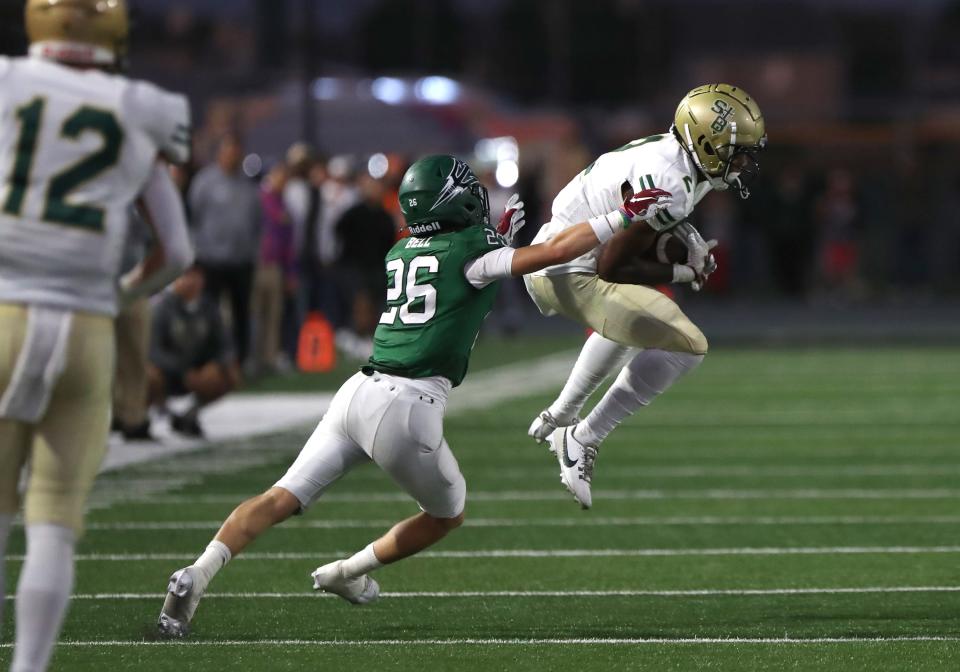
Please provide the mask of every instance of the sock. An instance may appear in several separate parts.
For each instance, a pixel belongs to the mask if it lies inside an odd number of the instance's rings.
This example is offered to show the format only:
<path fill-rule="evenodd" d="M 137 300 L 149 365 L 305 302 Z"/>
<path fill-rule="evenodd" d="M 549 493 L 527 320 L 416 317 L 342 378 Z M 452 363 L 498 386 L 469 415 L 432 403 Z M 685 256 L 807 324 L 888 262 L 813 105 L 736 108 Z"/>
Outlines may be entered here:
<path fill-rule="evenodd" d="M 342 566 L 344 574 L 348 578 L 361 576 L 370 572 L 383 566 L 383 565 L 377 557 L 373 548 L 372 542 L 363 549 L 344 561 Z"/>
<path fill-rule="evenodd" d="M 40 672 L 46 670 L 68 606 L 74 578 L 74 557 L 75 535 L 72 529 L 52 524 L 33 524 L 26 527 L 27 553 L 19 580 L 16 601 L 16 641 L 11 672 Z"/>
<path fill-rule="evenodd" d="M 192 565 L 199 570 L 200 578 L 204 584 L 200 588 L 204 590 L 213 578 L 232 558 L 232 554 L 230 550 L 226 545 L 219 541 L 213 540 L 208 545 L 205 550 Z"/>
<path fill-rule="evenodd" d="M 625 358 L 637 350 L 607 339 L 595 332 L 586 341 L 561 393 L 548 410 L 556 419 L 563 421 L 572 420 L 582 409 L 588 398 L 613 371 L 623 366 Z"/>
<path fill-rule="evenodd" d="M 638 353 L 623 369 L 611 387 L 585 420 L 576 427 L 574 434 L 579 441 L 587 445 L 598 446 L 616 426 L 641 407 L 649 405 L 653 399 L 667 389 L 686 373 L 699 365 L 705 356 L 651 349 Z"/>
<path fill-rule="evenodd" d="M 14 517 L 12 514 L 0 514 L 0 631 L 2 629 L 4 610 L 6 600 L 5 585 L 6 568 L 5 563 L 5 555 L 7 542 Z"/>

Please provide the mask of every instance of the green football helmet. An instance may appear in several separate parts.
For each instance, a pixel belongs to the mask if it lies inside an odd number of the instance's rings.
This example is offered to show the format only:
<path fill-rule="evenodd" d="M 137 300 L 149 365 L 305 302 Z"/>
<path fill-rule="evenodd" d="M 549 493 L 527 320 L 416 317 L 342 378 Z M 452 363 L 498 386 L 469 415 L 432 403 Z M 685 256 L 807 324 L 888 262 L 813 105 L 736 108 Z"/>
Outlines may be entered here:
<path fill-rule="evenodd" d="M 411 235 L 418 237 L 459 230 L 473 225 L 490 226 L 490 210 L 487 190 L 466 163 L 451 155 L 431 155 L 416 161 L 404 174 L 398 193 L 400 207 Z"/>
<path fill-rule="evenodd" d="M 759 153 L 766 147 L 767 141 L 764 118 L 757 104 L 743 89 L 727 84 L 718 83 L 698 87 L 689 92 L 681 101 L 676 111 L 672 130 L 699 169 L 704 173 L 714 189 L 724 190 L 734 186 L 743 198 L 749 197 L 749 186 L 759 173 Z"/>

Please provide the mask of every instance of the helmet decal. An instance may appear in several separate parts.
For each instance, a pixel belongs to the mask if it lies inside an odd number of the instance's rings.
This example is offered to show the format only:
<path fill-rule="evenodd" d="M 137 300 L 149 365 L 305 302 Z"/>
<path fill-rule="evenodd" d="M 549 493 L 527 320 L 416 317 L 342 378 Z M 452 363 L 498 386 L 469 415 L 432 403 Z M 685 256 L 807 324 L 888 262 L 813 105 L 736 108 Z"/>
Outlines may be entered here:
<path fill-rule="evenodd" d="M 471 185 L 479 181 L 465 162 L 455 158 L 450 173 L 447 175 L 445 184 L 439 193 L 436 200 L 430 209 L 431 211 L 444 204 L 450 201 L 462 193 Z"/>
<path fill-rule="evenodd" d="M 716 133 L 721 133 L 728 124 L 728 118 L 735 113 L 735 109 L 722 99 L 716 99 L 711 107 L 711 111 L 717 115 L 711 125 L 711 129 Z"/>

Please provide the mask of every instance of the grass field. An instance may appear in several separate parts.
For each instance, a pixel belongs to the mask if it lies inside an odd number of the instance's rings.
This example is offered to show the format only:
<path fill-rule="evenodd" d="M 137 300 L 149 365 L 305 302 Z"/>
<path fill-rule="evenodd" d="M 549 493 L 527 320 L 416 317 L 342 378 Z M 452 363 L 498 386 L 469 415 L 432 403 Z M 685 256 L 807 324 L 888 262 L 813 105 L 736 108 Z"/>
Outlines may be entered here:
<path fill-rule="evenodd" d="M 299 449 L 305 431 L 216 447 L 195 456 L 104 476 L 79 560 L 75 598 L 55 660 L 56 670 L 673 670 L 960 670 L 960 351 L 947 349 L 723 351 L 712 353 L 699 371 L 618 430 L 603 447 L 594 480 L 594 509 L 582 513 L 561 487 L 552 456 L 525 438 L 526 425 L 550 399 L 519 396 L 487 410 L 450 415 L 446 432 L 468 482 L 468 523 L 429 553 L 378 571 L 383 600 L 360 608 L 311 593 L 308 573 L 320 563 L 360 548 L 397 518 L 417 511 L 373 466 L 354 471 L 308 514 L 272 531 L 219 575 L 197 613 L 192 638 L 182 643 L 157 642 L 153 629 L 168 574 L 193 560 L 235 503 L 272 483 Z M 166 475 L 194 473 L 195 483 L 158 497 L 129 494 L 142 484 L 161 489 Z M 14 585 L 24 541 L 18 530 L 11 544 L 7 586 Z M 13 631 L 8 617 L 1 640 L 8 644 Z M 9 662 L 9 645 L 0 649 L 0 668 Z"/>

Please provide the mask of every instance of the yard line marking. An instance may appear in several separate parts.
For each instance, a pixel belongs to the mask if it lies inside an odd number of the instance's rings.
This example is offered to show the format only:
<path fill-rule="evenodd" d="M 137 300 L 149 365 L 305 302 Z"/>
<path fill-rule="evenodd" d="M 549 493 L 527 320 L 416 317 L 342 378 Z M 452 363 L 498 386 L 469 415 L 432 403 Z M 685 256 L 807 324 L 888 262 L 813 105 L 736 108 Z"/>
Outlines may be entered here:
<path fill-rule="evenodd" d="M 960 553 L 960 546 L 888 546 L 789 547 L 691 548 L 609 549 L 513 549 L 446 551 L 428 551 L 417 554 L 418 558 L 448 559 L 487 558 L 620 557 L 734 556 L 832 555 L 861 554 L 949 554 Z M 117 553 L 113 554 L 81 554 L 74 557 L 78 561 L 169 561 L 192 560 L 196 558 L 196 553 Z M 275 552 L 247 553 L 237 556 L 234 560 L 260 561 L 265 560 L 316 560 L 349 556 L 351 552 L 341 550 L 315 553 L 301 552 Z M 10 561 L 23 561 L 25 555 L 7 555 Z"/>
<path fill-rule="evenodd" d="M 568 597 L 698 597 L 721 596 L 772 596 L 856 594 L 927 593 L 960 593 L 960 586 L 872 586 L 865 587 L 787 588 L 755 589 L 685 589 L 663 590 L 577 590 L 555 591 L 404 591 L 380 593 L 381 598 L 481 598 L 508 597 L 513 598 Z M 204 594 L 204 599 L 312 599 L 337 597 L 331 594 L 320 592 L 225 592 Z M 84 601 L 135 600 L 162 600 L 166 593 L 153 593 L 89 593 L 72 595 L 70 599 Z M 15 595 L 9 595 L 4 598 L 12 602 Z"/>
<path fill-rule="evenodd" d="M 845 489 L 728 489 L 640 490 L 598 490 L 593 492 L 594 500 L 671 500 L 676 499 L 695 500 L 816 499 L 960 499 L 960 489 L 941 488 L 889 489 Z M 559 488 L 553 490 L 468 491 L 467 500 L 474 502 L 545 501 L 567 501 L 571 496 Z M 403 492 L 377 493 L 344 493 L 325 495 L 321 498 L 324 503 L 368 503 L 409 502 L 413 500 Z M 242 494 L 195 495 L 164 495 L 161 500 L 165 504 L 208 504 L 229 503 L 236 504 L 250 497 L 250 493 Z M 132 494 L 125 497 L 120 497 L 115 501 L 158 501 L 154 494 L 143 495 Z"/>
<path fill-rule="evenodd" d="M 345 640 L 262 639 L 256 640 L 219 640 L 201 641 L 193 639 L 170 641 L 146 640 L 65 640 L 58 643 L 60 647 L 149 647 L 160 646 L 173 647 L 296 646 L 435 646 L 468 645 L 619 645 L 710 644 L 798 644 L 882 644 L 902 642 L 960 642 L 959 636 L 929 635 L 911 636 L 873 637 L 787 637 L 765 638 L 727 637 L 643 638 L 486 638 Z M 2 649 L 13 648 L 13 643 L 0 643 Z"/>
<path fill-rule="evenodd" d="M 830 466 L 815 466 L 791 464 L 777 465 L 726 464 L 720 465 L 674 465 L 653 464 L 619 467 L 607 477 L 639 477 L 662 478 L 723 477 L 881 477 L 908 476 L 952 476 L 960 474 L 960 464 L 849 464 Z M 463 467 L 467 476 L 493 475 L 502 480 L 521 480 L 544 474 L 545 470 L 538 467 L 516 467 L 506 470 L 496 467 Z"/>
<path fill-rule="evenodd" d="M 466 519 L 465 527 L 491 528 L 508 527 L 571 527 L 588 526 L 592 527 L 639 526 L 721 526 L 730 525 L 755 526 L 885 525 L 960 524 L 960 516 L 762 516 L 758 517 L 740 516 L 670 516 L 666 517 L 589 517 L 557 518 L 484 518 Z M 135 521 L 87 523 L 86 531 L 148 531 L 171 530 L 216 530 L 222 525 L 222 521 L 211 520 L 207 521 L 177 521 L 155 522 Z M 277 529 L 376 529 L 392 526 L 396 521 L 384 520 L 368 520 L 344 519 L 340 520 L 301 520 L 287 521 Z"/>

